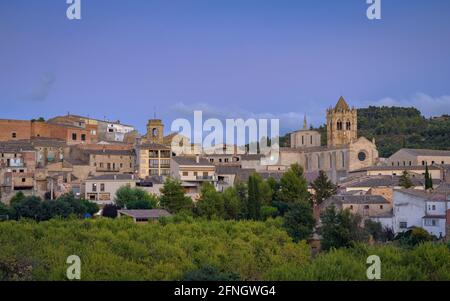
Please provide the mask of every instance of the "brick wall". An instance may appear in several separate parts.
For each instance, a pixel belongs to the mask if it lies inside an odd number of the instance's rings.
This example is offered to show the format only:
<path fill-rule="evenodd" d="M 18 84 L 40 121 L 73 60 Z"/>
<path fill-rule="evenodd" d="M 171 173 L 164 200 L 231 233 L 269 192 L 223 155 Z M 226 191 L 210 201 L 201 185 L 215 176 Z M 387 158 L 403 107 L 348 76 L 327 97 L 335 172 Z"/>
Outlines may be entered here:
<path fill-rule="evenodd" d="M 2 119 L 0 122 L 0 141 L 30 139 L 31 135 L 31 121 L 16 120 Z M 15 135 L 12 134 L 15 133 Z"/>

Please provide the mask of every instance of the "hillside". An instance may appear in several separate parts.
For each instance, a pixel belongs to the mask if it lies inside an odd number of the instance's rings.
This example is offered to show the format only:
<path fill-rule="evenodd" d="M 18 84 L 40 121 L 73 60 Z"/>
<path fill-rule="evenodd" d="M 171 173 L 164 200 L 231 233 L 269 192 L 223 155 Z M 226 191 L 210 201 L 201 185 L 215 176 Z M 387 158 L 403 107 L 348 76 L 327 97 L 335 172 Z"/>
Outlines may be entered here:
<path fill-rule="evenodd" d="M 378 149 L 380 153 L 380 157 L 388 157 L 397 151 L 402 148 L 422 148 L 450 150 L 450 115 L 445 115 L 429 119 L 425 118 L 418 109 L 414 108 L 390 107 L 372 107 L 366 108 L 358 109 L 358 134 L 369 139 L 375 138 Z M 316 128 L 322 135 L 322 145 L 326 145 L 326 125 Z M 282 145 L 289 146 L 289 136 L 287 135 L 280 139 Z"/>

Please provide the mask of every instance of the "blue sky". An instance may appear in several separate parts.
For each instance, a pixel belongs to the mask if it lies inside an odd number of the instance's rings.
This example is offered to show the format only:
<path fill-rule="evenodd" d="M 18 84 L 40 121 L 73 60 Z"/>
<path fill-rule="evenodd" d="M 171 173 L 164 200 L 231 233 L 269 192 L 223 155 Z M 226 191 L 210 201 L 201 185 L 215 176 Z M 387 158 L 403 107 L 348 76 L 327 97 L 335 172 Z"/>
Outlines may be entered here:
<path fill-rule="evenodd" d="M 0 118 L 28 119 L 73 113 L 116 120 L 135 125 L 143 132 L 147 120 L 156 113 L 168 126 L 174 118 L 191 116 L 194 109 L 202 109 L 208 117 L 230 118 L 267 117 L 280 118 L 283 132 L 301 127 L 305 113 L 315 126 L 324 122 L 325 108 L 335 104 L 341 94 L 354 106 L 383 105 L 417 106 L 426 116 L 450 113 L 450 0 L 382 0 L 382 21 L 369 21 L 366 17 L 366 0 L 122 0 L 82 0 L 82 21 L 69 21 L 66 17 L 66 0 L 0 0 Z"/>

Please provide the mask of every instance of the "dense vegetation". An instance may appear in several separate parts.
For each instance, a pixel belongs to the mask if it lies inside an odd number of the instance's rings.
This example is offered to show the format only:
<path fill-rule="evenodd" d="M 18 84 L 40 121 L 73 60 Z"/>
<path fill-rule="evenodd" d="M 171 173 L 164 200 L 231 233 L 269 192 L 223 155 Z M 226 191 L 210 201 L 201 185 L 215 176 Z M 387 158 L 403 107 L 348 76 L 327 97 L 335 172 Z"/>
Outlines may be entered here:
<path fill-rule="evenodd" d="M 397 151 L 402 148 L 417 148 L 440 149 L 446 150 L 450 149 L 450 116 L 446 115 L 429 119 L 423 117 L 420 111 L 415 108 L 391 107 L 372 107 L 358 109 L 358 130 L 359 136 L 363 136 L 369 139 L 375 138 L 381 157 L 388 157 Z M 326 145 L 327 139 L 326 124 L 315 129 L 321 133 L 322 137 L 322 145 Z M 285 146 L 289 146 L 289 136 L 280 137 L 280 145 Z"/>
<path fill-rule="evenodd" d="M 13 220 L 0 223 L 0 280 L 64 280 L 67 267 L 66 260 L 69 255 L 78 255 L 82 261 L 82 280 L 366 280 L 366 258 L 370 255 L 379 255 L 383 261 L 383 280 L 450 280 L 450 249 L 421 228 L 413 229 L 394 238 L 393 233 L 376 222 L 367 221 L 362 225 L 360 216 L 330 207 L 322 213 L 322 226 L 317 229 L 312 209 L 334 192 L 336 188 L 323 173 L 313 182 L 315 192 L 312 196 L 308 191 L 302 168 L 295 163 L 278 182 L 272 178 L 265 180 L 255 173 L 250 176 L 248 182 L 242 182 L 222 192 L 217 192 L 212 184 L 205 184 L 202 188 L 200 199 L 195 203 L 185 195 L 179 181 L 169 179 L 162 189 L 162 195 L 157 197 L 137 188 L 122 187 L 116 194 L 116 205 L 103 208 L 103 216 L 96 219 L 89 218 L 99 209 L 96 205 L 84 200 L 75 199 L 73 194 L 64 195 L 55 200 L 43 200 L 18 193 L 11 201 L 11 206 L 0 205 L 0 215 L 7 215 Z M 165 208 L 176 215 L 145 225 L 137 225 L 127 218 L 115 219 L 117 208 Z M 314 233 L 321 235 L 322 250 L 319 254 L 308 244 Z"/>
<path fill-rule="evenodd" d="M 66 280 L 67 256 L 78 255 L 81 259 L 81 280 L 88 280 L 247 280 L 366 280 L 367 256 L 375 254 L 381 257 L 382 264 L 382 280 L 450 280 L 450 252 L 447 245 L 435 243 L 424 243 L 412 248 L 403 248 L 396 245 L 374 245 L 357 244 L 350 248 L 335 249 L 313 256 L 306 242 L 294 243 L 281 226 L 281 218 L 271 219 L 264 222 L 211 220 L 175 217 L 171 219 L 145 225 L 138 225 L 127 219 L 54 220 L 39 223 L 28 220 L 1 222 L 0 227 L 0 280 Z"/>

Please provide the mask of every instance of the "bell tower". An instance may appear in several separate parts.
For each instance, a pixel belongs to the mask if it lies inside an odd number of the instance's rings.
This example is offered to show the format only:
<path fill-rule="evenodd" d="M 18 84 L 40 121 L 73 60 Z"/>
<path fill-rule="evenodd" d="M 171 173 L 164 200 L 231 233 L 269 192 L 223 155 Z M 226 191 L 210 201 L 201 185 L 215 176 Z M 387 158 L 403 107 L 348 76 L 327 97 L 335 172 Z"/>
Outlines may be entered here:
<path fill-rule="evenodd" d="M 147 133 L 144 139 L 148 142 L 154 143 L 163 144 L 164 130 L 164 126 L 161 120 L 157 119 L 150 119 L 147 125 Z"/>
<path fill-rule="evenodd" d="M 329 108 L 327 111 L 327 146 L 337 146 L 346 145 L 351 143 L 357 140 L 357 110 L 354 108 L 350 108 L 344 98 L 341 96 L 334 108 Z"/>

